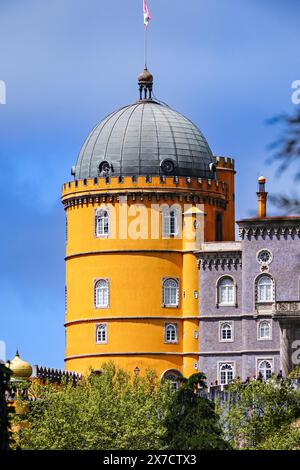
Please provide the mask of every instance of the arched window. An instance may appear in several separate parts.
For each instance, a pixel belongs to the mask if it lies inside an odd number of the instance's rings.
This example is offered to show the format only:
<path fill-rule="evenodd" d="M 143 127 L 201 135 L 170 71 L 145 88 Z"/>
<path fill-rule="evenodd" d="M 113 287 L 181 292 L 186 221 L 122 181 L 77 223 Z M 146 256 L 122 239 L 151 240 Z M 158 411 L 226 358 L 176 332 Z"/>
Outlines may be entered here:
<path fill-rule="evenodd" d="M 264 320 L 259 322 L 258 333 L 258 339 L 265 340 L 271 339 L 271 322 L 268 320 Z"/>
<path fill-rule="evenodd" d="M 109 305 L 109 281 L 106 279 L 99 279 L 95 284 L 95 291 L 94 295 L 95 301 L 95 307 L 98 308 L 107 308 Z"/>
<path fill-rule="evenodd" d="M 224 277 L 219 280 L 218 287 L 218 301 L 219 305 L 224 305 L 226 306 L 235 304 L 235 291 L 234 280 L 230 277 Z"/>
<path fill-rule="evenodd" d="M 262 275 L 257 281 L 257 301 L 260 302 L 273 302 L 274 300 L 274 285 L 272 277 L 266 275 Z"/>
<path fill-rule="evenodd" d="M 233 339 L 233 328 L 231 323 L 227 322 L 226 323 L 222 323 L 220 327 L 220 341 L 224 341 L 222 342 L 228 341 L 232 341 Z"/>
<path fill-rule="evenodd" d="M 168 370 L 163 374 L 162 378 L 171 382 L 175 390 L 177 390 L 179 386 L 179 384 L 182 380 L 182 375 L 179 371 L 175 370 Z"/>
<path fill-rule="evenodd" d="M 96 326 L 96 343 L 99 344 L 107 343 L 107 324 L 100 324 Z"/>
<path fill-rule="evenodd" d="M 168 343 L 176 343 L 178 342 L 177 325 L 176 323 L 168 323 L 170 324 L 165 324 L 165 342 Z"/>
<path fill-rule="evenodd" d="M 96 230 L 95 230 L 97 238 L 98 237 L 104 237 L 109 235 L 109 211 L 106 209 L 99 209 L 96 211 L 95 222 Z"/>
<path fill-rule="evenodd" d="M 263 360 L 259 362 L 258 367 L 258 374 L 261 375 L 264 380 L 267 380 L 271 378 L 272 374 L 272 365 L 270 361 L 266 360 Z"/>
<path fill-rule="evenodd" d="M 163 305 L 167 307 L 177 307 L 179 303 L 179 287 L 177 279 L 169 278 L 163 281 Z"/>
<path fill-rule="evenodd" d="M 170 237 L 174 237 L 178 235 L 179 233 L 179 211 L 175 208 L 164 207 L 162 213 L 162 229 L 163 237 L 169 238 Z"/>
<path fill-rule="evenodd" d="M 224 364 L 220 364 L 220 384 L 222 385 L 226 385 L 232 381 L 234 377 L 234 371 L 233 364 L 229 364 L 228 363 Z"/>

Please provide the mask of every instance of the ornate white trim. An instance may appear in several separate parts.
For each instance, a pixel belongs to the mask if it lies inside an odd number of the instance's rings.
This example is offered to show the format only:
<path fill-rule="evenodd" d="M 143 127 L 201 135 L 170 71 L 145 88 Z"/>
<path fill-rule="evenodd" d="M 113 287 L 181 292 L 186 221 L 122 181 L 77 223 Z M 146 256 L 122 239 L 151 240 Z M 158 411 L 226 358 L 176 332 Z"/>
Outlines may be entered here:
<path fill-rule="evenodd" d="M 257 224 L 245 225 L 239 226 L 239 235 L 242 240 L 246 238 L 250 239 L 253 237 L 273 237 L 271 236 L 280 237 L 287 237 L 300 236 L 300 224 L 293 224 L 287 224 L 289 225 L 277 223 L 267 222 L 263 225 Z"/>
<path fill-rule="evenodd" d="M 242 267 L 242 254 L 240 250 L 235 252 L 229 252 L 223 253 L 219 252 L 211 253 L 203 253 L 197 254 L 198 258 L 197 262 L 198 264 L 198 269 L 203 269 L 201 270 L 216 268 L 220 267 L 224 270 L 226 268 L 230 269 L 231 268 L 237 269 L 238 267 Z"/>

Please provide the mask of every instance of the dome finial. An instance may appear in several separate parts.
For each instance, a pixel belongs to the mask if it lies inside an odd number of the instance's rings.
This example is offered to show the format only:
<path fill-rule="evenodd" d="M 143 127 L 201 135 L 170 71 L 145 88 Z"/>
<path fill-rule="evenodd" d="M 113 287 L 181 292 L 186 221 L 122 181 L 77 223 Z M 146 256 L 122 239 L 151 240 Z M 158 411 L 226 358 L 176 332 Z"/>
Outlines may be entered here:
<path fill-rule="evenodd" d="M 140 96 L 140 100 L 152 100 L 153 80 L 153 76 L 148 70 L 146 64 L 144 70 L 140 75 L 139 74 L 138 80 Z"/>
<path fill-rule="evenodd" d="M 28 362 L 21 359 L 18 350 L 17 351 L 15 357 L 11 361 L 7 362 L 7 367 L 12 371 L 12 375 L 13 379 L 27 379 L 32 375 L 32 371 L 33 371 L 31 366 Z"/>

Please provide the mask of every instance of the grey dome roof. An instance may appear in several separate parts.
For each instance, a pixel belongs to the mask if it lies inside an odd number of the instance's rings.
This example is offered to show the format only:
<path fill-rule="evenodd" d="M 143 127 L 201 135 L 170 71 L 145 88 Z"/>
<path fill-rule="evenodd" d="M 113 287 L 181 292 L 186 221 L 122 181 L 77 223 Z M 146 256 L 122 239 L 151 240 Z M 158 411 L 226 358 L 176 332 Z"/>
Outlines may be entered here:
<path fill-rule="evenodd" d="M 107 117 L 94 128 L 86 140 L 81 150 L 75 167 L 72 172 L 76 179 L 92 178 L 103 174 L 101 168 L 105 165 L 109 175 L 123 176 L 130 175 L 156 175 L 167 174 L 211 178 L 215 177 L 209 166 L 213 161 L 213 155 L 205 138 L 199 129 L 189 120 L 166 105 L 150 100 L 148 101 L 141 101 L 123 108 L 111 114 Z M 165 166 L 164 160 L 170 163 Z"/>

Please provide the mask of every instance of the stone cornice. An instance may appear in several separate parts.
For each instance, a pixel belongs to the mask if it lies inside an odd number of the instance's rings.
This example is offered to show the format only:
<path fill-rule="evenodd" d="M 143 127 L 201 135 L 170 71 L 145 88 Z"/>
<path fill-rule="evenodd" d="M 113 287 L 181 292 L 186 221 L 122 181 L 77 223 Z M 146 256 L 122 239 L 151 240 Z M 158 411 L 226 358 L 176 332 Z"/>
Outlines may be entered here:
<path fill-rule="evenodd" d="M 201 252 L 197 253 L 197 258 L 198 268 L 203 270 L 215 268 L 215 269 L 220 268 L 224 269 L 225 268 L 229 268 L 233 267 L 235 269 L 242 266 L 242 253 L 239 249 L 235 251 L 221 252 Z"/>
<path fill-rule="evenodd" d="M 95 256 L 109 254 L 142 253 L 165 253 L 188 254 L 194 254 L 194 251 L 192 250 L 160 249 L 156 249 L 150 248 L 148 249 L 130 249 L 102 250 L 87 252 L 80 252 L 68 254 L 65 258 L 65 261 L 69 261 L 68 260 L 85 256 Z"/>
<path fill-rule="evenodd" d="M 287 217 L 279 218 L 281 217 L 275 218 L 251 219 L 238 221 L 237 223 L 239 227 L 239 235 L 242 240 L 254 238 L 263 237 L 289 238 L 300 237 L 300 217 Z"/>
<path fill-rule="evenodd" d="M 216 315 L 212 315 L 210 314 L 199 316 L 199 321 L 203 323 L 211 321 L 212 322 L 216 320 L 222 320 L 227 319 L 236 320 L 249 319 L 258 321 L 265 318 L 270 318 L 274 317 L 272 312 L 267 312 L 262 314 L 258 315 L 255 313 L 251 313 L 238 314 L 232 313 L 223 313 Z"/>
<path fill-rule="evenodd" d="M 89 194 L 83 194 L 77 195 L 73 194 L 63 198 L 62 201 L 65 209 L 77 206 L 85 206 L 91 204 L 112 203 L 119 202 L 122 198 L 129 202 L 142 202 L 146 201 L 159 202 L 169 201 L 183 203 L 209 204 L 221 208 L 226 209 L 227 203 L 227 199 L 224 195 L 216 193 L 204 193 L 200 195 L 199 192 L 189 192 L 185 191 L 179 192 L 153 191 L 133 190 L 129 192 L 108 192 Z"/>
<path fill-rule="evenodd" d="M 238 350 L 218 351 L 201 351 L 199 354 L 200 358 L 202 356 L 212 356 L 210 357 L 218 356 L 222 356 L 226 355 L 227 356 L 238 355 L 255 354 L 259 355 L 260 354 L 279 354 L 281 350 L 277 349 L 247 349 L 243 350 Z"/>
<path fill-rule="evenodd" d="M 145 316 L 109 316 L 105 317 L 105 316 L 89 318 L 83 318 L 67 321 L 64 326 L 67 327 L 75 324 L 88 323 L 99 323 L 107 321 L 133 321 L 131 320 L 138 321 L 158 321 L 165 320 L 182 321 L 195 320 L 199 320 L 199 316 L 183 316 L 180 312 L 179 316 L 149 316 L 151 315 Z"/>
<path fill-rule="evenodd" d="M 199 351 L 189 352 L 160 352 L 154 351 L 144 352 L 111 352 L 107 351 L 109 352 L 97 353 L 83 354 L 67 356 L 65 359 L 65 361 L 76 359 L 88 358 L 93 357 L 100 357 L 121 356 L 179 356 L 183 357 L 188 356 L 197 356 L 200 354 Z"/>

